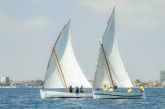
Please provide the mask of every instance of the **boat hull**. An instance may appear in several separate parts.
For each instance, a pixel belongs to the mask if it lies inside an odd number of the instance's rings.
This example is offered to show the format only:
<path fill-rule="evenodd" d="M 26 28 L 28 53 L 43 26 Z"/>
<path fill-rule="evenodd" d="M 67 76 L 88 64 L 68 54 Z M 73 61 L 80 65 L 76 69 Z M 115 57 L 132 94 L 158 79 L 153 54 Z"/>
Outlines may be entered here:
<path fill-rule="evenodd" d="M 40 94 L 42 99 L 51 98 L 92 98 L 92 96 L 93 98 L 92 93 L 77 93 L 79 94 L 74 93 L 64 92 L 47 90 L 40 89 Z"/>
<path fill-rule="evenodd" d="M 104 91 L 99 91 L 101 90 L 98 91 L 94 90 L 93 93 L 93 98 L 96 99 L 144 99 L 145 98 L 145 94 L 143 93 L 133 93 L 119 92 L 110 92 L 106 91 L 108 92 Z"/>

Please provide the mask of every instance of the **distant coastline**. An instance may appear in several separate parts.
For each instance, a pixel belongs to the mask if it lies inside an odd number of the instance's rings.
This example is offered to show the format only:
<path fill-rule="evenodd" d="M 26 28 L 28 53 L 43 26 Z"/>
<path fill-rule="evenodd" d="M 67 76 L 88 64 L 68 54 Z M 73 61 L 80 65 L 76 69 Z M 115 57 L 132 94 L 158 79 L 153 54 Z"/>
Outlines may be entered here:
<path fill-rule="evenodd" d="M 20 81 L 10 81 L 12 80 L 5 82 L 0 82 L 0 88 L 41 88 L 43 84 L 43 81 L 41 80 L 34 80 Z"/>
<path fill-rule="evenodd" d="M 13 81 L 11 80 L 7 82 L 0 82 L 0 88 L 42 88 L 44 81 L 42 80 L 35 80 L 19 81 Z M 144 86 L 146 88 L 165 88 L 165 86 L 161 86 L 160 82 L 155 80 L 144 81 L 137 79 L 134 81 L 132 81 L 134 87 L 137 88 L 138 88 L 138 87 L 140 84 Z M 91 80 L 89 80 L 90 84 L 93 85 L 93 81 Z"/>

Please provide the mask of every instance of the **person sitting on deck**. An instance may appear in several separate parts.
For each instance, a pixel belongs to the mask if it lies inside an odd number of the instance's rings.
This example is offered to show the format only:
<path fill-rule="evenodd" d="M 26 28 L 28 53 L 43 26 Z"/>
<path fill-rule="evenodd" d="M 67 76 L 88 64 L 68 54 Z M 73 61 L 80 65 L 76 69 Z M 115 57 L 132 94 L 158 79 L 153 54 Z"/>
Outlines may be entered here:
<path fill-rule="evenodd" d="M 114 89 L 116 90 L 118 88 L 117 85 L 114 85 Z"/>
<path fill-rule="evenodd" d="M 115 91 L 113 87 L 110 87 L 108 90 L 108 91 L 113 92 Z"/>
<path fill-rule="evenodd" d="M 128 93 L 132 93 L 133 91 L 132 87 L 130 88 L 128 88 L 127 91 Z"/>
<path fill-rule="evenodd" d="M 118 87 L 117 88 L 117 84 L 113 79 L 113 90 L 116 91 Z"/>
<path fill-rule="evenodd" d="M 140 92 L 144 92 L 145 90 L 143 86 L 141 85 L 139 85 L 139 88 Z"/>
<path fill-rule="evenodd" d="M 79 89 L 78 86 L 76 86 L 75 91 L 75 93 L 79 93 Z"/>
<path fill-rule="evenodd" d="M 103 91 L 107 91 L 108 89 L 106 85 L 105 84 L 102 88 Z"/>
<path fill-rule="evenodd" d="M 85 92 L 83 90 L 83 85 L 81 85 L 80 89 L 80 93 L 81 93 Z"/>
<path fill-rule="evenodd" d="M 72 85 L 70 85 L 69 90 L 70 94 L 71 93 L 73 92 L 73 88 Z"/>

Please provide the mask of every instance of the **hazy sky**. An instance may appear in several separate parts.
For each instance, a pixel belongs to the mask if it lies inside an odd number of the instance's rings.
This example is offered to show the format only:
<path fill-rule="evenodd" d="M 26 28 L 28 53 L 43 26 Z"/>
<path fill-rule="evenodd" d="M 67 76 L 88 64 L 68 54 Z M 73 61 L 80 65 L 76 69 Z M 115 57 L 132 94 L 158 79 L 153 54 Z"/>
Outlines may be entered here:
<path fill-rule="evenodd" d="M 99 47 L 99 40 L 103 35 L 107 21 L 111 13 L 113 6 L 113 0 L 9 0 L 0 0 L 0 76 L 8 76 L 15 80 L 24 80 L 43 79 L 45 75 L 48 62 L 53 42 L 55 41 L 59 33 L 66 22 L 69 16 L 71 16 L 71 33 L 73 46 L 76 57 L 83 71 L 90 80 L 96 68 L 96 63 Z M 159 71 L 165 69 L 165 0 L 116 0 L 116 36 L 118 40 L 120 54 L 124 64 L 131 79 L 134 80 L 137 78 L 144 80 L 159 80 Z"/>

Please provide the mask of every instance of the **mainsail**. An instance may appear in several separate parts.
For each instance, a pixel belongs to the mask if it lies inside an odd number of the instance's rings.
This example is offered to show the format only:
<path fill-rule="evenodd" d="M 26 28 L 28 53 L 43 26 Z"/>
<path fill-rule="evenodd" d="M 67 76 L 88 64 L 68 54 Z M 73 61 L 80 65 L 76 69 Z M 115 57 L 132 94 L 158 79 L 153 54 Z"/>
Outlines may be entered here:
<path fill-rule="evenodd" d="M 124 66 L 118 50 L 117 41 L 115 37 L 115 6 L 114 6 L 112 13 L 108 21 L 105 32 L 103 36 L 101 44 L 104 46 L 101 48 L 100 49 L 98 59 L 97 67 L 95 75 L 95 87 L 100 88 L 103 84 L 107 84 L 110 83 L 112 87 L 113 86 L 112 83 L 113 81 L 117 86 L 122 87 L 133 87 L 133 86 L 128 75 Z M 109 73 L 113 74 L 112 75 L 113 80 L 110 81 L 109 74 Z M 103 56 L 104 51 L 105 51 L 106 57 Z M 107 66 L 106 59 L 107 57 L 108 63 L 108 65 Z M 110 73 L 108 70 L 108 66 L 110 69 Z M 102 50 L 103 48 L 104 50 Z"/>
<path fill-rule="evenodd" d="M 91 86 L 83 73 L 75 57 L 72 47 L 70 33 L 70 19 L 65 26 L 63 28 L 55 44 L 52 49 L 52 51 L 48 65 L 47 72 L 45 78 L 44 88 L 68 88 L 70 85 L 75 86 L 79 86 L 83 85 L 83 87 L 88 88 L 92 87 Z"/>

